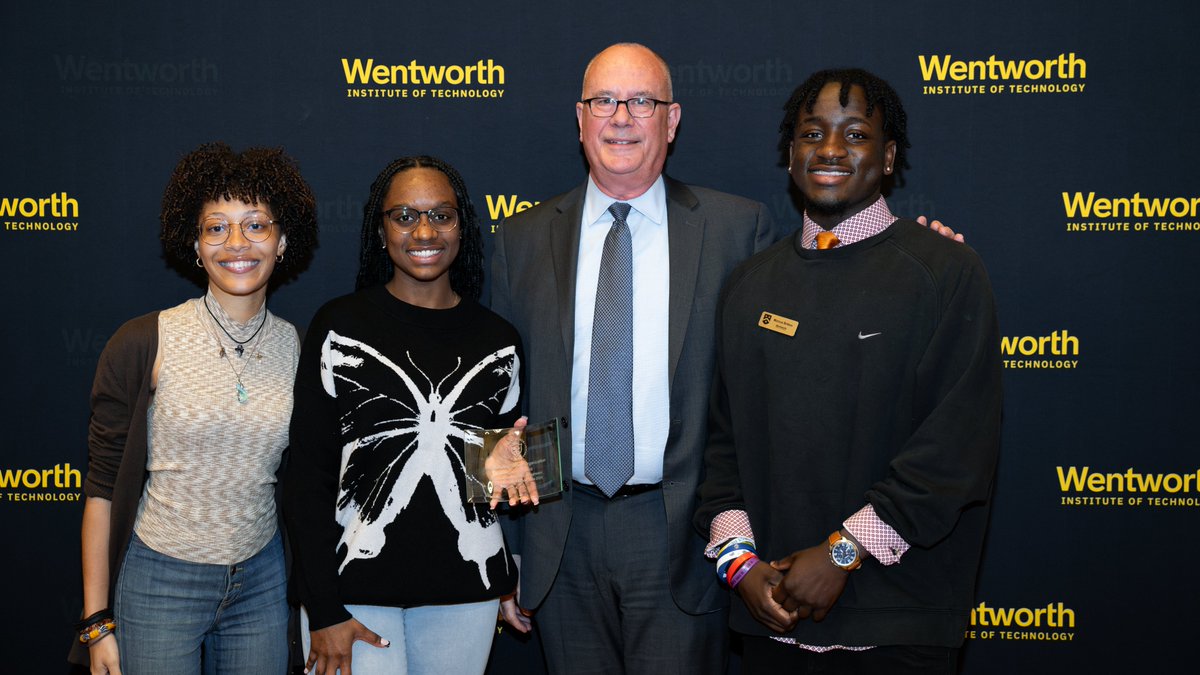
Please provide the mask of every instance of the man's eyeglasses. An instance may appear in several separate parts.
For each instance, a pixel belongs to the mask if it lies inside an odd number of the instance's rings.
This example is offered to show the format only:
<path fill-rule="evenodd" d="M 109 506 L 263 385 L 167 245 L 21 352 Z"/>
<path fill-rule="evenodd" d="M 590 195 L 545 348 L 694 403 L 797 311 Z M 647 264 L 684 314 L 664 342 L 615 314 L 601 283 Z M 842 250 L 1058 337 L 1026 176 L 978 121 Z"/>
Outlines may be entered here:
<path fill-rule="evenodd" d="M 458 226 L 460 218 L 458 209 L 453 207 L 438 207 L 426 210 L 420 210 L 407 206 L 399 206 L 384 212 L 384 216 L 390 225 L 400 233 L 410 233 L 417 228 L 421 215 L 425 216 L 430 227 L 439 232 L 449 232 Z"/>
<path fill-rule="evenodd" d="M 587 105 L 592 115 L 596 117 L 606 118 L 614 115 L 621 104 L 625 104 L 629 115 L 636 118 L 647 118 L 653 116 L 657 105 L 669 106 L 673 101 L 665 101 L 644 97 L 637 97 L 623 100 L 619 100 L 611 97 L 594 97 L 580 101 Z"/>

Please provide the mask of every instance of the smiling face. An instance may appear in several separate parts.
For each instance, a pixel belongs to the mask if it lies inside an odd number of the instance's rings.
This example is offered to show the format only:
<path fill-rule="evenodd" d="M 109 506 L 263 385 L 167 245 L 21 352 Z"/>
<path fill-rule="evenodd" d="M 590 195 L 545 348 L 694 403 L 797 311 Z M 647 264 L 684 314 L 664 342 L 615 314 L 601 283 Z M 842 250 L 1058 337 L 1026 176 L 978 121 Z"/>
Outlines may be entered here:
<path fill-rule="evenodd" d="M 674 139 L 681 112 L 679 104 L 657 105 L 653 115 L 647 118 L 633 118 L 624 104 L 620 105 L 612 117 L 605 118 L 593 116 L 586 104 L 576 103 L 576 110 L 581 142 L 590 167 L 591 176 L 602 192 L 616 199 L 631 199 L 644 193 L 657 179 L 663 170 L 670 142 Z M 639 97 L 669 100 L 670 94 L 667 73 L 661 61 L 646 47 L 618 44 L 605 50 L 593 60 L 586 73 L 581 98 L 610 97 L 620 100 Z"/>
<path fill-rule="evenodd" d="M 891 173 L 895 158 L 896 142 L 886 139 L 883 129 L 883 112 L 876 106 L 871 117 L 866 114 L 867 103 L 862 87 L 852 85 L 845 108 L 838 101 L 841 83 L 834 82 L 825 85 L 818 94 L 810 113 L 801 107 L 790 151 L 789 171 L 796 185 L 804 196 L 806 211 L 810 217 L 824 228 L 829 229 L 870 205 L 879 197 L 884 176 Z"/>
<path fill-rule="evenodd" d="M 228 307 L 226 300 L 256 296 L 265 301 L 267 284 L 274 269 L 277 256 L 283 255 L 286 248 L 286 240 L 278 223 L 270 226 L 270 233 L 265 240 L 257 242 L 251 241 L 245 237 L 239 224 L 252 219 L 262 224 L 275 218 L 269 206 L 264 203 L 222 199 L 205 203 L 201 209 L 197 227 L 198 234 L 203 223 L 228 222 L 228 238 L 221 244 L 208 244 L 199 238 L 195 244 L 196 253 L 208 276 L 210 289 L 217 301 Z"/>
<path fill-rule="evenodd" d="M 458 254 L 462 225 L 448 232 L 439 232 L 431 227 L 426 215 L 420 215 L 418 224 L 411 232 L 405 233 L 390 225 L 386 216 L 381 217 L 380 231 L 394 266 L 393 280 L 388 285 L 402 299 L 417 305 L 417 296 L 425 296 L 431 291 L 450 291 L 450 283 L 448 271 Z M 415 167 L 403 171 L 393 176 L 388 190 L 381 203 L 381 211 L 385 213 L 400 206 L 422 211 L 440 207 L 459 207 L 453 188 L 445 174 L 433 168 Z"/>

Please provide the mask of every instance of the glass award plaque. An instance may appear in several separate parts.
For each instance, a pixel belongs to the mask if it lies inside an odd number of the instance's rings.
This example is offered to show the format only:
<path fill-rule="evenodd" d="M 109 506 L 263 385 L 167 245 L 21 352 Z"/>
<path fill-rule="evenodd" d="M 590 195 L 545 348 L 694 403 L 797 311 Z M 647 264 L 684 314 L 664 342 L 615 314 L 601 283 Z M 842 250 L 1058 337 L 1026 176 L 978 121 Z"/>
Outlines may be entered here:
<path fill-rule="evenodd" d="M 539 501 L 562 493 L 562 480 L 559 437 L 559 419 L 555 418 L 547 422 L 527 425 L 521 435 L 521 448 L 538 491 Z M 495 485 L 489 478 L 487 461 L 494 451 L 509 453 L 508 449 L 497 449 L 497 444 L 510 432 L 510 428 L 482 430 L 479 443 L 468 440 L 464 446 L 468 502 L 474 503 L 490 503 L 495 492 L 500 491 L 500 501 L 507 502 L 509 497 L 501 485 Z M 497 461 L 510 466 L 513 460 L 507 457 L 498 457 Z"/>

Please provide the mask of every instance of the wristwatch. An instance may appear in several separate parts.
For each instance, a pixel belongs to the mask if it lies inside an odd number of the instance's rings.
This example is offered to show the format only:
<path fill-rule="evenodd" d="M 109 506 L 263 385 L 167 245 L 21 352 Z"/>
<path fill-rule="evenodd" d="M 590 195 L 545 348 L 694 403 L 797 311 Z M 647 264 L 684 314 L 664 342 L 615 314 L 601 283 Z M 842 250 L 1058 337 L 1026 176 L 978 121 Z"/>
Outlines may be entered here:
<path fill-rule="evenodd" d="M 829 537 L 828 541 L 830 548 L 829 553 L 831 562 L 836 566 L 846 571 L 854 570 L 861 565 L 861 557 L 857 546 L 850 540 L 842 536 L 841 531 L 835 531 Z"/>

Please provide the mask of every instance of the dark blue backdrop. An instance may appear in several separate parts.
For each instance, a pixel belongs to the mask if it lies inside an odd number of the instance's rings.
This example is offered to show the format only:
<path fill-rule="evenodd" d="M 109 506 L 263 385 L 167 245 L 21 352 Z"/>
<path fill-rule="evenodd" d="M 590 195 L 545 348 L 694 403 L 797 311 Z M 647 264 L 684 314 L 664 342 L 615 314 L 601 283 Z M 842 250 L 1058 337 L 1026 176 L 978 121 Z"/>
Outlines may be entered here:
<path fill-rule="evenodd" d="M 798 220 L 775 146 L 781 105 L 802 77 L 819 68 L 859 64 L 889 79 L 907 103 L 913 147 L 907 185 L 889 198 L 897 214 L 938 216 L 963 231 L 988 264 L 998 297 L 1009 362 L 1004 445 L 974 633 L 967 640 L 965 673 L 1137 672 L 1154 664 L 1182 667 L 1196 628 L 1200 585 L 1187 563 L 1195 558 L 1200 469 L 1190 412 L 1197 398 L 1197 277 L 1189 272 L 1200 241 L 1196 179 L 1196 8 L 1162 0 L 1087 2 L 731 3 L 384 3 L 108 3 L 8 2 L 0 11 L 0 74 L 4 87 L 0 197 L 1 378 L 0 517 L 7 613 L 0 640 L 6 672 L 58 672 L 80 603 L 78 534 L 89 386 L 97 357 L 111 331 L 133 315 L 177 304 L 199 290 L 166 268 L 157 238 L 160 193 L 178 157 L 204 141 L 283 146 L 299 159 L 318 196 L 323 237 L 311 268 L 271 297 L 272 310 L 302 326 L 320 303 L 353 287 L 362 206 L 370 180 L 393 156 L 439 154 L 462 170 L 487 227 L 518 201 L 538 201 L 576 185 L 585 175 L 572 109 L 589 56 L 614 41 L 644 41 L 671 63 L 684 118 L 667 170 L 677 178 L 764 200 L 778 220 Z M 342 59 L 410 66 L 494 65 L 489 84 L 348 84 Z M 503 635 L 497 647 L 515 663 L 526 664 L 530 653 Z"/>

